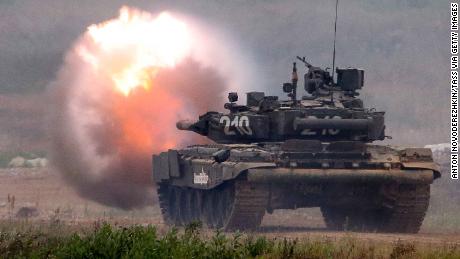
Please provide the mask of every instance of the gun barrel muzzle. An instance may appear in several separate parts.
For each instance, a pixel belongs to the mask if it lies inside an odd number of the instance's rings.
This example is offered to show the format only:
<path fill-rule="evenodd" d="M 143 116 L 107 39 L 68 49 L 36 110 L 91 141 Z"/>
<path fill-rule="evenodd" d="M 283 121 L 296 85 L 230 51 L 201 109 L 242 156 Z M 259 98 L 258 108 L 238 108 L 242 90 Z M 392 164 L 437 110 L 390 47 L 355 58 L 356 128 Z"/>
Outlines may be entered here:
<path fill-rule="evenodd" d="M 190 130 L 191 126 L 195 123 L 193 121 L 187 120 L 181 120 L 176 123 L 176 128 L 180 130 Z"/>

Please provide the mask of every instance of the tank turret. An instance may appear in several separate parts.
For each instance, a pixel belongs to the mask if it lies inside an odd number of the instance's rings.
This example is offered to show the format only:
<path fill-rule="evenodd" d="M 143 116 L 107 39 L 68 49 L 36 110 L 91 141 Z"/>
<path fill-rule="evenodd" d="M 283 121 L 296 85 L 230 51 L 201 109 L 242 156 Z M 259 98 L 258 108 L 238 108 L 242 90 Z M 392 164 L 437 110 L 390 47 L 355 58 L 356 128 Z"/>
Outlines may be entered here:
<path fill-rule="evenodd" d="M 193 131 L 209 138 L 218 143 L 240 143 L 273 142 L 285 141 L 291 139 L 299 139 L 327 141 L 354 141 L 369 142 L 385 139 L 384 112 L 379 112 L 374 109 L 365 108 L 361 99 L 357 98 L 364 82 L 364 71 L 354 68 L 336 69 L 337 77 L 336 83 L 328 71 L 318 67 L 313 66 L 303 58 L 296 57 L 306 65 L 307 71 L 304 75 L 304 87 L 307 94 L 298 99 L 297 86 L 298 79 L 296 63 L 293 63 L 291 82 L 282 84 L 282 89 L 290 98 L 286 100 L 279 100 L 277 96 L 267 96 L 262 92 L 248 92 L 246 105 L 237 105 L 238 93 L 229 93 L 229 102 L 223 106 L 229 113 L 210 112 L 201 115 L 197 121 L 181 121 L 177 123 L 177 129 Z"/>

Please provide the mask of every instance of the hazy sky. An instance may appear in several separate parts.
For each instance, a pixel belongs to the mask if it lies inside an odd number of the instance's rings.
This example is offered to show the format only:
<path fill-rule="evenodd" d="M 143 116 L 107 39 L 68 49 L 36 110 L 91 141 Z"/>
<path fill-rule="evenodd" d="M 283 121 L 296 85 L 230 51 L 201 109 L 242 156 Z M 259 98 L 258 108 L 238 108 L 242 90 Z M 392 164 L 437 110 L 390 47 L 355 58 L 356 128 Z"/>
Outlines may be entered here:
<path fill-rule="evenodd" d="M 53 79 L 61 63 L 65 52 L 88 25 L 117 16 L 118 8 L 125 4 L 153 12 L 167 10 L 184 13 L 219 28 L 240 44 L 242 50 L 256 64 L 254 77 L 257 81 L 248 83 L 258 89 L 274 94 L 281 94 L 280 85 L 289 78 L 291 63 L 296 55 L 305 55 L 312 64 L 323 66 L 331 66 L 334 8 L 335 0 L 300 1 L 209 1 L 204 0 L 184 1 L 55 1 L 48 0 L 34 1 L 22 1 L 0 0 L 0 93 L 40 91 Z M 387 133 L 395 138 L 392 143 L 425 144 L 448 141 L 449 127 L 449 1 L 407 0 L 389 0 L 385 1 L 371 0 L 341 0 L 339 4 L 339 15 L 337 47 L 337 65 L 359 67 L 367 70 L 363 96 L 366 105 L 387 111 Z"/>

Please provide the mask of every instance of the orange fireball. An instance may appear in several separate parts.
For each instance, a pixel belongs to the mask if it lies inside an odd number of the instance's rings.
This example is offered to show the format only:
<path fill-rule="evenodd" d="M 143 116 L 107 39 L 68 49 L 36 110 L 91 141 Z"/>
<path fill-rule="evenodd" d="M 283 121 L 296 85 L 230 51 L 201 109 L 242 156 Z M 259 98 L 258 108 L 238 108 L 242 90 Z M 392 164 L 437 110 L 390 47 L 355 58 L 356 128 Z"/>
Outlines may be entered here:
<path fill-rule="evenodd" d="M 99 24 L 91 25 L 88 29 L 87 36 L 92 46 L 91 50 L 81 46 L 79 53 L 83 59 L 92 65 L 94 69 L 110 77 L 116 89 L 126 96 L 135 88 L 142 87 L 147 90 L 152 87 L 152 80 L 159 69 L 173 67 L 190 53 L 191 47 L 191 37 L 187 25 L 166 12 L 161 13 L 156 17 L 148 13 L 123 6 L 120 11 L 119 18 Z"/>
<path fill-rule="evenodd" d="M 155 123 L 163 125 L 167 124 L 174 125 L 177 111 L 181 109 L 182 103 L 167 90 L 160 87 L 155 88 L 155 78 L 161 69 L 173 68 L 190 54 L 192 43 L 187 25 L 166 12 L 161 13 L 156 16 L 132 8 L 122 7 L 118 18 L 99 24 L 89 26 L 85 38 L 85 44 L 78 47 L 77 52 L 81 59 L 90 65 L 95 75 L 108 79 L 108 87 L 117 92 L 122 94 L 124 98 L 113 96 L 108 100 L 112 103 L 110 114 L 115 117 L 122 133 L 117 140 L 119 152 L 125 152 L 126 147 L 133 147 L 137 150 L 150 151 L 171 148 L 177 145 L 177 139 L 169 133 L 162 134 L 161 126 L 149 123 L 152 119 L 147 117 L 155 117 Z M 161 116 L 153 115 L 162 110 Z M 110 98 L 111 94 L 106 94 L 106 98 Z"/>

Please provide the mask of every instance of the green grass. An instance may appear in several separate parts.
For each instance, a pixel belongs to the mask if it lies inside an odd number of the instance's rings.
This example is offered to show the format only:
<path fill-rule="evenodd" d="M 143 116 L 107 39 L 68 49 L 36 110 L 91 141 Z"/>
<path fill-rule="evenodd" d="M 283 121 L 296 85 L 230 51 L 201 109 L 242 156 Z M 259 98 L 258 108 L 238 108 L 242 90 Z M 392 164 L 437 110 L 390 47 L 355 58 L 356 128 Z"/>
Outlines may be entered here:
<path fill-rule="evenodd" d="M 431 246 L 403 242 L 389 243 L 379 243 L 363 242 L 350 237 L 343 238 L 339 240 L 321 239 L 278 239 L 252 235 L 234 234 L 226 234 L 219 232 L 210 235 L 201 232 L 198 224 L 194 224 L 182 230 L 172 229 L 165 233 L 159 233 L 154 226 L 132 226 L 128 227 L 112 226 L 108 224 L 96 224 L 90 228 L 75 230 L 71 226 L 59 225 L 50 225 L 44 228 L 29 224 L 16 225 L 3 225 L 0 234 L 0 256 L 7 258 L 460 258 L 460 247 L 443 245 Z"/>

